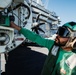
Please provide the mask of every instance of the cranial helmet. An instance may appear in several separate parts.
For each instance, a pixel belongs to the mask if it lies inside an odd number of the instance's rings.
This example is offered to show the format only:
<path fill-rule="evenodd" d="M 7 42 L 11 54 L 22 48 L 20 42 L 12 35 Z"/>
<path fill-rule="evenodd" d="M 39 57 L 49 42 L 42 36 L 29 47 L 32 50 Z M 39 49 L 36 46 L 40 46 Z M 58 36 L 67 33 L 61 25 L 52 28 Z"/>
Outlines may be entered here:
<path fill-rule="evenodd" d="M 76 22 L 67 22 L 69 23 L 65 23 L 63 26 L 70 28 L 72 31 L 76 31 Z"/>
<path fill-rule="evenodd" d="M 68 33 L 68 36 L 71 37 L 76 37 L 76 22 L 70 22 L 66 23 L 62 26 L 68 29 L 70 33 Z"/>
<path fill-rule="evenodd" d="M 64 33 L 59 33 L 64 37 L 69 37 L 69 39 L 65 46 L 67 47 L 70 46 L 74 49 L 76 49 L 76 22 L 67 22 L 69 23 L 65 23 L 62 27 L 63 30 L 61 31 Z"/>

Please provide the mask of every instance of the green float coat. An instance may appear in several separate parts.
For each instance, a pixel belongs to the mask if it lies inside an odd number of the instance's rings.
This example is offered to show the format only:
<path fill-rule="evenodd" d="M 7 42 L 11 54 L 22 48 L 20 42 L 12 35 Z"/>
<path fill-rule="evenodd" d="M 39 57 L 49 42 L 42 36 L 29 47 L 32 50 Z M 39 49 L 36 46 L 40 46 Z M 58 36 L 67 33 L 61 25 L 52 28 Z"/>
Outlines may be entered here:
<path fill-rule="evenodd" d="M 73 69 L 69 69 L 71 68 L 65 63 L 66 59 L 68 59 L 71 55 L 76 54 L 71 51 L 69 51 L 69 52 L 64 50 L 61 48 L 60 47 L 56 55 L 57 56 L 52 55 L 51 51 L 53 46 L 54 46 L 54 41 L 52 40 L 45 39 L 40 36 L 39 35 L 34 33 L 35 32 L 32 32 L 27 29 L 21 28 L 20 33 L 24 35 L 24 36 L 33 42 L 34 42 L 38 44 L 47 48 L 48 48 L 49 52 L 49 53 L 45 62 L 41 75 L 64 75 L 64 74 L 60 72 L 60 69 L 63 68 L 66 72 L 66 74 L 65 75 L 76 75 L 76 65 Z"/>

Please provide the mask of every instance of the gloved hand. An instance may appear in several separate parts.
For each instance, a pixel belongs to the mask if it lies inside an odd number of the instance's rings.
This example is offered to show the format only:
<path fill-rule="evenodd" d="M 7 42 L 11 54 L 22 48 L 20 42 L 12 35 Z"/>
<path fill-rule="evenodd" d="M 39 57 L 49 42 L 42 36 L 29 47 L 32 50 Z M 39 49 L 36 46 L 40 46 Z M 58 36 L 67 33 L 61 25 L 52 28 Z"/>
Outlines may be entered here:
<path fill-rule="evenodd" d="M 15 21 L 15 17 L 12 15 L 9 16 L 11 22 L 12 20 L 14 22 Z"/>

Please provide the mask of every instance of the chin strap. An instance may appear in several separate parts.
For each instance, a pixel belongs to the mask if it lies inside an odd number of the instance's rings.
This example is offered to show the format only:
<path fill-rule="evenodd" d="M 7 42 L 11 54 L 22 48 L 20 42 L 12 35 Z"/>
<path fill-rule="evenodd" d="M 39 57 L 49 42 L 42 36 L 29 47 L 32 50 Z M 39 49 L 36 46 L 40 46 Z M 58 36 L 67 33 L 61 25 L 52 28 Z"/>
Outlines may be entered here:
<path fill-rule="evenodd" d="M 72 38 L 69 38 L 67 42 L 64 47 L 70 47 L 71 46 L 70 42 L 72 42 Z"/>
<path fill-rule="evenodd" d="M 70 47 L 74 49 L 76 49 L 75 45 L 76 47 L 76 38 L 72 37 L 73 38 L 70 37 L 66 44 L 64 44 L 66 45 L 62 47 L 65 47 L 63 48 Z"/>

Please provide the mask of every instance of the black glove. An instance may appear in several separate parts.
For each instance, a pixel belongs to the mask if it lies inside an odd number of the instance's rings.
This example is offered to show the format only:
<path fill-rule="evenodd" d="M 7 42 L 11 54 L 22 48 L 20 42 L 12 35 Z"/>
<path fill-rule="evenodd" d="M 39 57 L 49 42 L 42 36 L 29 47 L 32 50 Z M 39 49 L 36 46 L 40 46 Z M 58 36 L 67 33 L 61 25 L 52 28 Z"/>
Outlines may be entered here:
<path fill-rule="evenodd" d="M 15 21 L 15 17 L 12 15 L 9 16 L 10 21 L 14 21 L 13 22 Z"/>

